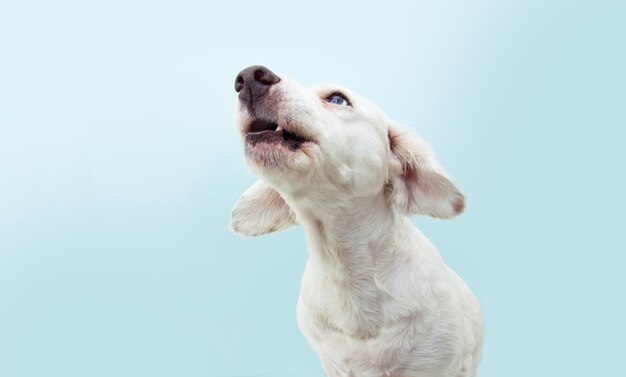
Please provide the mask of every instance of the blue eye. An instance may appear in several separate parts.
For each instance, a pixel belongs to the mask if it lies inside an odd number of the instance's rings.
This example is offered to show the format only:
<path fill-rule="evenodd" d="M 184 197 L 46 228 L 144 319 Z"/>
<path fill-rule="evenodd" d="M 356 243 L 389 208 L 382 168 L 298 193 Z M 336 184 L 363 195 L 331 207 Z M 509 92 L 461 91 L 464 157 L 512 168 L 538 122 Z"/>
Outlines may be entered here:
<path fill-rule="evenodd" d="M 329 100 L 330 103 L 337 105 L 346 105 L 347 103 L 347 101 L 343 98 L 337 95 L 333 95 Z"/>
<path fill-rule="evenodd" d="M 332 93 L 327 99 L 328 102 L 335 105 L 340 106 L 350 106 L 349 102 L 345 96 L 339 93 Z"/>

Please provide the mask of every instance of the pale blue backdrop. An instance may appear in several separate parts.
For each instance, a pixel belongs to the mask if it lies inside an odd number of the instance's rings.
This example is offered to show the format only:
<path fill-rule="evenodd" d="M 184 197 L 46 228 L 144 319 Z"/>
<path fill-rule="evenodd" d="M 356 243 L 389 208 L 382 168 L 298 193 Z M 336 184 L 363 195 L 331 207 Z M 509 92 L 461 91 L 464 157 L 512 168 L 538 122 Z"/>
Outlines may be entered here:
<path fill-rule="evenodd" d="M 298 228 L 256 239 L 238 238 L 228 230 L 230 208 L 254 178 L 245 166 L 233 123 L 235 74 L 249 64 L 264 64 L 307 85 L 332 81 L 352 88 L 379 104 L 390 117 L 411 126 L 428 140 L 469 199 L 466 214 L 449 222 L 416 217 L 415 222 L 439 247 L 445 259 L 473 288 L 485 309 L 486 337 L 481 373 L 482 377 L 573 376 L 613 376 L 623 372 L 625 345 L 625 211 L 626 7 L 624 1 L 418 1 L 369 3 L 361 1 L 308 2 L 106 1 L 4 1 L 0 7 L 0 377 L 165 376 L 322 376 L 318 360 L 296 327 L 295 304 L 306 255 L 303 231 Z"/>

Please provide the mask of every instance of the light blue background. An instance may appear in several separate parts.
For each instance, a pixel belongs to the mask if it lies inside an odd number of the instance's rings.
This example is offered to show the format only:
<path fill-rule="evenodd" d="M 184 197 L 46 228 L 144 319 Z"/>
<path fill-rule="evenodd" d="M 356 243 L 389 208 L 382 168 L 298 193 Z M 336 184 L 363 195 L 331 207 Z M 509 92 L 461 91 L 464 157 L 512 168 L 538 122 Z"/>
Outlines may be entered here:
<path fill-rule="evenodd" d="M 303 83 L 336 82 L 352 88 L 379 104 L 392 118 L 411 126 L 428 140 L 469 199 L 466 214 L 450 222 L 416 217 L 415 222 L 438 247 L 448 263 L 468 282 L 482 303 L 487 325 L 481 376 L 611 376 L 623 372 L 625 327 L 624 218 L 625 209 L 626 7 L 622 1 L 476 1 L 423 2 L 274 2 L 106 1 L 2 2 L 0 10 L 0 377 L 64 376 L 323 376 L 316 357 L 296 328 L 295 306 L 306 253 L 302 228 L 254 239 L 237 238 L 228 229 L 230 207 L 255 179 L 245 165 L 233 123 L 235 74 L 249 64 L 264 64 Z"/>

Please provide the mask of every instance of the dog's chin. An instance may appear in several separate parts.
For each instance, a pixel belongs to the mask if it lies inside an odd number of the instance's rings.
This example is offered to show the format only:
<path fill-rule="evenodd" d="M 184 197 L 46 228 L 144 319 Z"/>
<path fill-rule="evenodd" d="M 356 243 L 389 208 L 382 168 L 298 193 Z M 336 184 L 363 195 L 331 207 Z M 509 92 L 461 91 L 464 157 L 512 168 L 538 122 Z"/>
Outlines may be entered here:
<path fill-rule="evenodd" d="M 312 143 L 308 142 L 300 143 L 295 143 L 291 141 L 285 141 L 280 134 L 263 134 L 261 135 L 254 135 L 254 137 L 247 136 L 245 142 L 245 155 L 248 162 L 263 170 L 274 169 L 291 169 L 298 170 L 305 167 L 311 160 L 309 152 Z"/>

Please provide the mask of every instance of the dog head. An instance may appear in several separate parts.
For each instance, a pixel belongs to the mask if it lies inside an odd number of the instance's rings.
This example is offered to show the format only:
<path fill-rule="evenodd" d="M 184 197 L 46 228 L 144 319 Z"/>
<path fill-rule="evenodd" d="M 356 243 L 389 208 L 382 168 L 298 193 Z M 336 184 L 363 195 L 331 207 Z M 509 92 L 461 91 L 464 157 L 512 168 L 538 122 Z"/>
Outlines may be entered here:
<path fill-rule="evenodd" d="M 441 218 L 450 218 L 462 212 L 465 199 L 446 175 L 425 143 L 392 123 L 379 108 L 366 99 L 347 89 L 327 85 L 306 89 L 262 66 L 252 66 L 244 70 L 236 77 L 235 88 L 238 94 L 237 128 L 243 139 L 246 159 L 250 167 L 261 179 L 244 194 L 233 210 L 231 227 L 238 233 L 246 235 L 258 235 L 285 228 L 295 223 L 296 217 L 288 202 L 293 206 L 305 202 L 311 207 L 331 206 L 349 202 L 353 199 L 384 194 L 390 206 L 406 213 L 425 214 Z"/>

